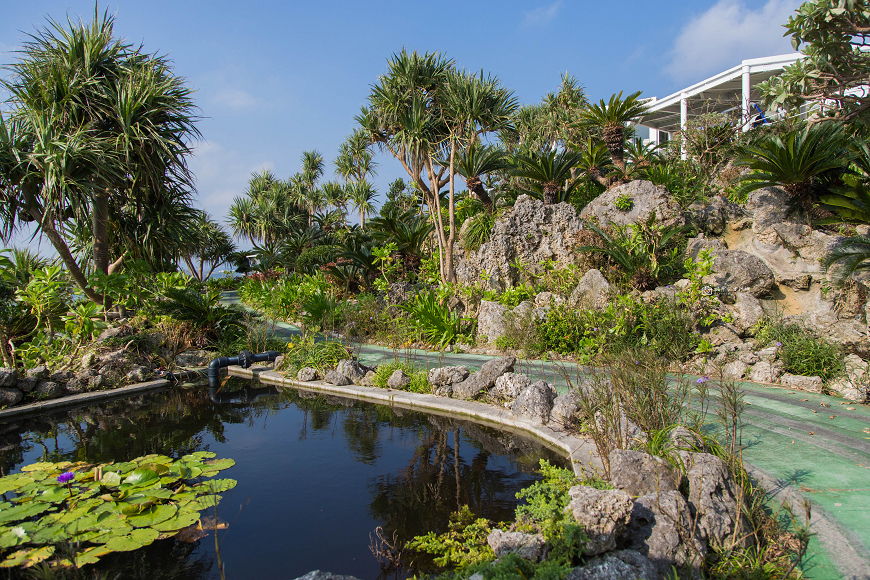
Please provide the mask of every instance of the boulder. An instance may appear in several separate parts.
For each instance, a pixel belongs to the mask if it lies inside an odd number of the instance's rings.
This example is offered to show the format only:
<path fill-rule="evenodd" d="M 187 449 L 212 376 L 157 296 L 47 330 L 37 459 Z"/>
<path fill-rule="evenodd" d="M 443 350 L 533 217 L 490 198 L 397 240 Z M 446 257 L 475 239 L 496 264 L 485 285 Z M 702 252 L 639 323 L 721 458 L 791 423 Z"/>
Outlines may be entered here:
<path fill-rule="evenodd" d="M 66 385 L 67 392 L 71 394 L 77 394 L 81 393 L 86 392 L 88 386 L 87 381 L 83 381 L 79 379 L 74 377 L 67 382 Z"/>
<path fill-rule="evenodd" d="M 493 395 L 503 400 L 508 400 L 512 401 L 518 397 L 521 392 L 532 384 L 531 380 L 526 375 L 511 372 L 507 372 L 496 379 L 494 388 L 489 392 Z"/>
<path fill-rule="evenodd" d="M 683 213 L 684 217 L 689 225 L 700 232 L 717 236 L 722 234 L 725 230 L 726 225 L 729 212 L 726 211 L 725 204 L 721 199 L 715 199 L 708 204 L 700 202 L 696 202 L 690 205 Z"/>
<path fill-rule="evenodd" d="M 389 377 L 386 384 L 387 387 L 393 389 L 401 390 L 411 383 L 411 377 L 406 374 L 402 369 L 396 369 Z"/>
<path fill-rule="evenodd" d="M 88 378 L 88 390 L 98 390 L 108 388 L 111 384 L 110 380 L 104 375 L 97 374 Z"/>
<path fill-rule="evenodd" d="M 23 377 L 18 379 L 17 383 L 15 385 L 18 389 L 25 393 L 29 393 L 34 390 L 41 379 L 28 377 Z"/>
<path fill-rule="evenodd" d="M 150 369 L 147 367 L 139 365 L 135 365 L 126 373 L 125 378 L 128 382 L 135 383 L 145 382 L 150 377 L 151 373 Z"/>
<path fill-rule="evenodd" d="M 576 392 L 572 392 L 557 396 L 554 400 L 552 409 L 550 413 L 550 418 L 551 422 L 567 427 L 574 425 L 577 418 L 577 414 L 580 409 L 581 396 Z"/>
<path fill-rule="evenodd" d="M 0 407 L 17 405 L 22 400 L 24 395 L 22 391 L 16 388 L 0 387 Z"/>
<path fill-rule="evenodd" d="M 736 316 L 736 324 L 744 333 L 750 329 L 764 318 L 764 312 L 760 301 L 754 295 L 744 292 L 738 292 L 734 294 L 735 301 L 734 308 Z"/>
<path fill-rule="evenodd" d="M 802 390 L 817 393 L 821 393 L 823 384 L 821 377 L 817 376 L 806 376 L 790 374 L 787 373 L 782 375 L 780 381 L 783 386 L 789 388 Z"/>
<path fill-rule="evenodd" d="M 739 360 L 735 360 L 724 365 L 722 369 L 722 378 L 725 380 L 739 380 L 743 378 L 747 372 L 749 366 L 745 363 Z"/>
<path fill-rule="evenodd" d="M 350 380 L 351 382 L 356 383 L 366 375 L 367 369 L 358 362 L 350 359 L 346 359 L 338 362 L 337 366 L 335 370 Z"/>
<path fill-rule="evenodd" d="M 520 262 L 533 275 L 543 274 L 545 263 L 552 262 L 558 267 L 581 264 L 582 256 L 574 249 L 582 244 L 583 224 L 574 207 L 566 202 L 550 205 L 522 194 L 511 209 L 497 219 L 492 229 L 489 241 L 481 245 L 477 251 L 467 252 L 461 248 L 457 248 L 455 261 L 457 280 L 461 285 L 471 285 L 478 282 L 483 284 L 486 289 L 501 291 L 520 282 L 521 274 L 513 264 Z"/>
<path fill-rule="evenodd" d="M 388 305 L 402 305 L 412 300 L 418 292 L 416 286 L 407 282 L 396 282 L 391 284 L 387 290 L 385 298 Z"/>
<path fill-rule="evenodd" d="M 776 360 L 778 353 L 776 346 L 769 346 L 758 351 L 757 354 L 760 360 L 765 362 L 772 363 Z"/>
<path fill-rule="evenodd" d="M 682 425 L 678 425 L 669 432 L 668 437 L 670 442 L 675 448 L 683 450 L 692 450 L 700 448 L 703 444 L 702 440 L 698 435 Z"/>
<path fill-rule="evenodd" d="M 485 337 L 488 342 L 493 343 L 507 332 L 507 315 L 510 310 L 505 306 L 495 301 L 482 300 L 479 307 L 478 318 L 477 337 Z"/>
<path fill-rule="evenodd" d="M 92 369 L 86 369 L 80 370 L 77 374 L 76 372 L 75 378 L 87 382 L 90 378 L 99 374 L 96 370 Z"/>
<path fill-rule="evenodd" d="M 133 330 L 130 326 L 124 325 L 119 326 L 114 326 L 104 329 L 98 336 L 97 341 L 102 342 L 112 338 L 129 336 L 133 334 Z"/>
<path fill-rule="evenodd" d="M 689 502 L 697 520 L 696 528 L 700 537 L 712 547 L 748 546 L 752 544 L 748 523 L 742 512 L 743 493 L 741 488 L 734 480 L 724 461 L 713 455 L 705 453 L 691 453 L 686 473 L 689 486 Z"/>
<path fill-rule="evenodd" d="M 582 566 L 574 568 L 567 576 L 565 580 L 654 580 L 658 577 L 658 573 L 654 566 L 645 556 L 634 550 L 619 550 L 597 556 L 591 559 Z"/>
<path fill-rule="evenodd" d="M 370 369 L 363 378 L 359 380 L 358 384 L 361 386 L 374 387 L 374 380 L 376 373 Z"/>
<path fill-rule="evenodd" d="M 429 383 L 434 386 L 440 386 L 451 385 L 462 382 L 468 377 L 470 373 L 468 368 L 464 366 L 449 366 L 447 367 L 441 367 L 430 369 L 427 376 Z"/>
<path fill-rule="evenodd" d="M 512 405 L 511 410 L 516 416 L 527 418 L 545 424 L 549 422 L 554 400 L 556 396 L 555 391 L 547 382 L 540 380 L 523 389 Z"/>
<path fill-rule="evenodd" d="M 323 381 L 329 384 L 337 386 L 343 386 L 352 384 L 352 381 L 345 375 L 341 373 L 336 370 L 330 369 L 324 373 Z"/>
<path fill-rule="evenodd" d="M 583 555 L 592 556 L 615 549 L 617 538 L 623 534 L 630 520 L 634 503 L 626 492 L 619 490 L 600 490 L 587 486 L 573 486 L 569 491 L 571 500 L 565 511 L 571 513 L 576 522 L 583 527 L 588 539 L 583 548 Z"/>
<path fill-rule="evenodd" d="M 830 391 L 838 394 L 848 400 L 863 403 L 867 400 L 868 390 L 867 382 L 859 379 L 854 379 L 842 377 L 837 379 L 830 381 L 827 386 Z"/>
<path fill-rule="evenodd" d="M 590 308 L 600 310 L 606 307 L 610 300 L 611 287 L 601 272 L 596 269 L 590 269 L 582 277 L 573 291 L 569 299 L 569 304 L 573 307 Z"/>
<path fill-rule="evenodd" d="M 55 399 L 64 396 L 66 392 L 63 386 L 55 382 L 49 381 L 40 381 L 37 385 L 34 391 L 37 397 L 41 399 Z"/>
<path fill-rule="evenodd" d="M 536 307 L 542 308 L 547 307 L 556 306 L 565 303 L 565 299 L 559 295 L 548 291 L 546 292 L 542 292 L 536 295 L 534 302 Z"/>
<path fill-rule="evenodd" d="M 12 368 L 7 368 L 3 367 L 5 368 L 0 368 L 0 387 L 14 387 L 18 379 L 18 373 L 16 369 Z"/>
<path fill-rule="evenodd" d="M 464 399 L 472 399 L 484 390 L 488 390 L 494 386 L 496 379 L 505 373 L 513 371 L 516 360 L 513 356 L 490 360 L 482 366 L 481 370 L 472 374 L 467 378 L 461 382 L 453 385 L 452 391 L 453 397 Z"/>
<path fill-rule="evenodd" d="M 717 250 L 712 253 L 712 273 L 702 279 L 704 283 L 711 286 L 716 290 L 732 293 L 741 292 L 750 294 L 757 297 L 769 294 L 775 286 L 775 278 L 773 272 L 762 259 L 743 250 Z"/>
<path fill-rule="evenodd" d="M 124 348 L 100 354 L 97 358 L 98 362 L 104 365 L 112 363 L 118 363 L 122 364 L 127 362 L 127 359 L 130 353 Z M 176 362 L 180 356 L 183 362 L 188 362 L 194 360 L 198 360 L 198 355 L 195 354 L 190 358 L 183 356 L 188 353 L 182 353 L 176 356 Z M 202 352 L 204 351 L 188 351 L 194 353 Z M 194 367 L 199 365 L 190 365 Z"/>
<path fill-rule="evenodd" d="M 658 222 L 674 223 L 683 223 L 679 206 L 673 199 L 666 189 L 645 180 L 636 180 L 626 184 L 617 186 L 605 191 L 585 206 L 581 212 L 580 217 L 585 220 L 596 218 L 603 227 L 612 224 L 623 226 L 645 221 L 654 213 Z M 617 199 L 626 197 L 632 201 L 632 207 L 626 211 L 619 209 L 616 205 Z"/>
<path fill-rule="evenodd" d="M 640 451 L 616 449 L 610 453 L 609 458 L 611 478 L 610 482 L 615 488 L 624 490 L 633 497 L 643 496 L 654 493 L 678 490 L 681 477 L 672 466 L 662 459 Z"/>
<path fill-rule="evenodd" d="M 49 380 L 60 383 L 65 383 L 76 376 L 72 371 L 67 370 L 57 371 L 50 375 Z"/>
<path fill-rule="evenodd" d="M 318 372 L 316 368 L 310 367 L 302 367 L 297 373 L 297 380 L 304 382 L 308 382 L 315 381 L 318 376 Z"/>
<path fill-rule="evenodd" d="M 324 572 L 319 570 L 315 570 L 304 575 L 294 580 L 360 580 L 354 576 L 334 574 L 329 572 Z"/>
<path fill-rule="evenodd" d="M 508 554 L 514 553 L 523 558 L 532 561 L 539 561 L 543 555 L 545 546 L 545 539 L 539 534 L 528 534 L 520 532 L 505 532 L 496 528 L 487 536 L 487 542 L 497 558 L 501 557 Z"/>
<path fill-rule="evenodd" d="M 39 365 L 26 370 L 26 376 L 29 378 L 33 378 L 41 380 L 48 379 L 51 372 L 45 365 Z"/>
<path fill-rule="evenodd" d="M 678 491 L 671 491 L 658 494 L 652 494 L 641 497 L 633 505 L 627 531 L 622 540 L 624 547 L 635 550 L 648 558 L 655 568 L 659 578 L 670 578 L 671 566 L 676 567 L 681 573 L 688 565 L 693 571 L 692 576 L 700 576 L 700 569 L 706 553 L 706 546 L 698 536 L 692 534 L 693 526 L 692 514 L 686 501 Z"/>

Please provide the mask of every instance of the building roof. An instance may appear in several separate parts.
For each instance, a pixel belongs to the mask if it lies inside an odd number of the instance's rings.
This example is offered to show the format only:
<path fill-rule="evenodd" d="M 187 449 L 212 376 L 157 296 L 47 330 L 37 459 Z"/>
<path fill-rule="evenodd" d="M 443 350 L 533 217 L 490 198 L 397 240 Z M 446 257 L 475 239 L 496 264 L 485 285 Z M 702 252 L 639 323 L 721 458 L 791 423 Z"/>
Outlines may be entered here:
<path fill-rule="evenodd" d="M 778 74 L 787 66 L 805 57 L 799 53 L 744 60 L 738 65 L 705 80 L 690 86 L 661 99 L 654 98 L 646 102 L 650 105 L 647 114 L 637 120 L 637 124 L 670 132 L 680 131 L 681 122 L 680 101 L 685 97 L 688 103 L 688 114 L 689 118 L 708 112 L 724 112 L 741 105 L 742 95 L 742 75 L 745 67 L 749 67 L 752 85 L 762 82 Z M 757 100 L 757 91 L 752 90 L 751 100 Z"/>

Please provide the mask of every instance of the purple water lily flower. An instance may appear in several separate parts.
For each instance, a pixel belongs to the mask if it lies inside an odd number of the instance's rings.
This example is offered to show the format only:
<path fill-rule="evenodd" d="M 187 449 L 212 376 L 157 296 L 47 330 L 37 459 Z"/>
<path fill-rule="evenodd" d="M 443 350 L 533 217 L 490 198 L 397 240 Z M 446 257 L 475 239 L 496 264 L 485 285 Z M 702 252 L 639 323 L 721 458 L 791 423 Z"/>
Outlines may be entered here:
<path fill-rule="evenodd" d="M 75 474 L 72 472 L 65 472 L 58 476 L 57 479 L 60 484 L 67 484 L 75 478 Z"/>

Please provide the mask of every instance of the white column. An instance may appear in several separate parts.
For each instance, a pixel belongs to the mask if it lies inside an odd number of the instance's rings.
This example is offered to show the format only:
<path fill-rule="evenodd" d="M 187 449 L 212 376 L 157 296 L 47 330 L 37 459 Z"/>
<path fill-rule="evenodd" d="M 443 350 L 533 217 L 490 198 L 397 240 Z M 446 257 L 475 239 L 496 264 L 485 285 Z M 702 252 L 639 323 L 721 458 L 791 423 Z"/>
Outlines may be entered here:
<path fill-rule="evenodd" d="M 656 145 L 660 145 L 660 140 L 659 131 L 657 128 L 649 127 L 649 139 L 652 144 Z"/>
<path fill-rule="evenodd" d="M 681 118 L 680 122 L 681 132 L 685 132 L 687 128 L 688 110 L 688 93 L 682 93 L 680 103 L 680 112 Z M 686 160 L 687 156 L 686 139 L 684 135 L 681 135 L 681 159 Z"/>
<path fill-rule="evenodd" d="M 751 83 L 750 65 L 743 65 L 742 70 L 742 115 L 743 125 L 742 130 L 745 132 L 751 128 L 750 119 Z"/>

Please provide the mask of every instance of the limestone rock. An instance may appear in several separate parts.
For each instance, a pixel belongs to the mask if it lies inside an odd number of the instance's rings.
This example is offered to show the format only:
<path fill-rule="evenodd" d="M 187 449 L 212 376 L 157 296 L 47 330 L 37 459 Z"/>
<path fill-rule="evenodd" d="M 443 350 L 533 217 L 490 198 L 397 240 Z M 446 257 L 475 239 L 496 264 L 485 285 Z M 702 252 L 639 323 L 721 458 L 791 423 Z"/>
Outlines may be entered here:
<path fill-rule="evenodd" d="M 589 560 L 584 566 L 575 568 L 567 575 L 566 580 L 653 580 L 658 578 L 658 573 L 654 566 L 645 556 L 634 550 L 620 550 L 600 555 Z"/>
<path fill-rule="evenodd" d="M 722 378 L 726 380 L 739 380 L 743 378 L 748 369 L 748 365 L 740 360 L 736 360 L 725 364 L 722 370 Z"/>
<path fill-rule="evenodd" d="M 760 301 L 754 295 L 744 292 L 739 292 L 734 294 L 735 300 L 735 308 L 737 320 L 736 325 L 745 332 L 758 323 L 764 316 L 764 312 Z"/>
<path fill-rule="evenodd" d="M 140 383 L 146 381 L 149 377 L 151 373 L 147 367 L 139 365 L 134 365 L 127 373 L 125 377 L 129 382 L 134 383 Z"/>
<path fill-rule="evenodd" d="M 3 367 L 5 368 L 0 368 L 0 387 L 14 387 L 18 379 L 18 373 L 16 369 Z"/>
<path fill-rule="evenodd" d="M 388 379 L 386 384 L 388 388 L 400 390 L 404 388 L 411 383 L 411 378 L 401 369 L 396 369 Z"/>
<path fill-rule="evenodd" d="M 532 561 L 537 561 L 541 559 L 545 546 L 545 539 L 539 534 L 528 534 L 520 532 L 505 532 L 496 528 L 487 536 L 487 542 L 490 547 L 498 558 L 510 553 L 514 553 L 523 558 Z"/>
<path fill-rule="evenodd" d="M 769 294 L 775 286 L 775 278 L 773 273 L 762 259 L 743 250 L 719 250 L 712 253 L 712 274 L 704 277 L 702 281 L 716 289 L 723 289 L 731 293 L 742 292 L 758 297 Z"/>
<path fill-rule="evenodd" d="M 530 379 L 526 375 L 509 372 L 497 378 L 493 389 L 490 393 L 504 400 L 513 400 L 517 398 L 523 390 L 532 384 Z"/>
<path fill-rule="evenodd" d="M 683 213 L 688 224 L 694 227 L 697 231 L 718 236 L 722 234 L 725 230 L 728 214 L 725 209 L 725 203 L 715 198 L 711 203 L 696 202 L 690 205 Z"/>
<path fill-rule="evenodd" d="M 438 367 L 429 370 L 427 377 L 430 384 L 436 386 L 452 385 L 464 381 L 469 375 L 469 369 L 465 366 L 449 366 L 447 367 Z"/>
<path fill-rule="evenodd" d="M 777 357 L 777 347 L 772 346 L 761 349 L 757 353 L 759 359 L 766 362 L 771 363 L 775 361 Z"/>
<path fill-rule="evenodd" d="M 36 387 L 40 380 L 41 379 L 35 378 L 27 377 L 19 378 L 15 386 L 23 392 L 28 393 L 32 392 Z"/>
<path fill-rule="evenodd" d="M 636 180 L 626 184 L 614 187 L 604 192 L 585 206 L 581 212 L 580 217 L 584 219 L 597 218 L 602 227 L 611 224 L 626 226 L 638 222 L 644 222 L 654 213 L 659 222 L 674 223 L 682 223 L 681 213 L 678 205 L 673 200 L 670 194 L 663 188 L 645 180 Z M 632 206 L 627 212 L 616 207 L 616 200 L 621 197 L 626 197 L 631 200 Z"/>
<path fill-rule="evenodd" d="M 668 436 L 670 443 L 678 449 L 686 450 L 699 448 L 704 443 L 698 435 L 680 424 L 669 432 Z"/>
<path fill-rule="evenodd" d="M 551 422 L 567 427 L 573 425 L 575 421 L 580 408 L 580 395 L 574 392 L 570 392 L 556 397 L 553 403 L 553 407 L 550 414 L 550 418 Z"/>
<path fill-rule="evenodd" d="M 481 370 L 472 374 L 467 378 L 461 382 L 453 385 L 452 392 L 456 398 L 467 399 L 472 399 L 484 390 L 488 390 L 494 386 L 496 379 L 505 373 L 513 371 L 516 360 L 513 356 L 490 360 L 482 366 Z"/>
<path fill-rule="evenodd" d="M 617 538 L 622 535 L 626 528 L 630 519 L 634 503 L 626 492 L 619 490 L 598 490 L 591 487 L 581 485 L 572 487 L 569 491 L 571 500 L 566 509 L 583 528 L 589 539 L 583 548 L 583 555 L 592 556 L 615 549 Z"/>
<path fill-rule="evenodd" d="M 485 337 L 489 343 L 494 343 L 497 339 L 505 334 L 507 330 L 507 316 L 509 309 L 505 306 L 495 301 L 482 300 L 479 308 L 477 334 L 478 337 Z"/>
<path fill-rule="evenodd" d="M 343 386 L 352 384 L 352 381 L 345 375 L 335 370 L 329 369 L 324 374 L 323 381 L 329 384 L 337 386 Z"/>
<path fill-rule="evenodd" d="M 304 382 L 308 382 L 315 381 L 318 376 L 318 372 L 316 368 L 310 367 L 302 367 L 297 373 L 297 380 Z"/>
<path fill-rule="evenodd" d="M 823 383 L 822 379 L 818 376 L 806 376 L 790 374 L 787 373 L 782 375 L 780 382 L 784 387 L 802 390 L 821 394 Z"/>
<path fill-rule="evenodd" d="M 616 449 L 609 454 L 611 483 L 615 488 L 624 490 L 633 497 L 649 495 L 653 493 L 673 491 L 678 489 L 681 477 L 675 472 L 674 468 L 662 459 L 639 451 Z"/>
<path fill-rule="evenodd" d="M 76 376 L 72 371 L 67 370 L 53 372 L 50 376 L 49 380 L 60 383 L 65 383 Z"/>
<path fill-rule="evenodd" d="M 36 396 L 41 399 L 53 399 L 61 397 L 65 395 L 65 389 L 60 384 L 49 381 L 40 381 L 37 385 L 35 391 Z"/>
<path fill-rule="evenodd" d="M 98 374 L 88 378 L 88 384 L 89 390 L 98 390 L 106 388 L 110 386 L 110 382 L 107 377 L 103 375 Z"/>
<path fill-rule="evenodd" d="M 112 338 L 130 336 L 133 332 L 132 327 L 125 325 L 120 326 L 114 326 L 104 329 L 99 335 L 97 339 L 100 342 L 108 340 Z"/>
<path fill-rule="evenodd" d="M 510 410 L 517 416 L 531 419 L 545 424 L 549 422 L 554 399 L 556 395 L 554 390 L 549 384 L 542 380 L 540 380 L 523 389 L 512 405 Z"/>
<path fill-rule="evenodd" d="M 367 370 L 359 362 L 349 359 L 338 361 L 338 364 L 335 370 L 350 380 L 351 382 L 356 383 L 365 376 Z"/>
<path fill-rule="evenodd" d="M 294 580 L 360 580 L 354 576 L 334 574 L 329 572 L 324 572 L 319 570 L 315 570 L 304 575 Z"/>
<path fill-rule="evenodd" d="M 569 298 L 569 304 L 574 307 L 582 307 L 600 310 L 606 307 L 610 300 L 611 287 L 601 272 L 596 269 L 590 269 L 583 276 Z"/>
<path fill-rule="evenodd" d="M 374 387 L 374 382 L 375 372 L 370 370 L 369 370 L 363 378 L 359 380 L 358 384 L 361 386 Z"/>
<path fill-rule="evenodd" d="M 86 368 L 91 366 L 96 363 L 97 359 L 95 352 L 87 352 L 82 356 L 81 361 L 81 367 Z"/>
<path fill-rule="evenodd" d="M 0 387 L 0 407 L 17 405 L 22 400 L 24 395 L 22 391 L 16 388 Z"/>
<path fill-rule="evenodd" d="M 542 292 L 536 295 L 534 302 L 537 307 L 545 307 L 556 306 L 564 303 L 565 299 L 557 294 L 550 292 Z"/>
<path fill-rule="evenodd" d="M 215 357 L 214 353 L 204 350 L 191 350 L 178 354 L 175 358 L 176 364 L 183 367 L 202 367 L 207 366 L 210 362 Z"/>
<path fill-rule="evenodd" d="M 87 382 L 74 377 L 67 382 L 66 385 L 67 392 L 71 394 L 77 394 L 81 393 L 86 392 L 88 386 Z"/>
<path fill-rule="evenodd" d="M 625 547 L 635 550 L 647 557 L 656 569 L 659 578 L 668 578 L 673 565 L 679 570 L 684 570 L 688 564 L 699 575 L 702 562 L 706 554 L 706 547 L 699 537 L 692 537 L 693 524 L 691 511 L 686 501 L 678 491 L 671 491 L 663 493 L 646 495 L 640 498 L 634 503 L 628 528 L 623 540 Z"/>
<path fill-rule="evenodd" d="M 830 391 L 837 393 L 847 400 L 863 403 L 868 399 L 868 383 L 859 379 L 853 379 L 846 377 L 842 377 L 829 382 L 828 387 Z"/>
<path fill-rule="evenodd" d="M 698 535 L 712 546 L 751 545 L 748 523 L 742 513 L 741 504 L 743 497 L 741 488 L 734 480 L 724 461 L 714 455 L 703 453 L 692 453 L 690 462 L 686 466 L 686 475 L 689 485 L 689 501 L 696 516 Z"/>
<path fill-rule="evenodd" d="M 40 365 L 26 370 L 26 376 L 29 378 L 33 378 L 41 380 L 48 378 L 51 372 L 45 365 Z"/>
<path fill-rule="evenodd" d="M 510 210 L 496 220 L 489 240 L 476 251 L 466 253 L 462 248 L 457 248 L 455 262 L 458 282 L 466 286 L 481 281 L 486 289 L 501 291 L 520 282 L 520 272 L 512 265 L 518 262 L 523 264 L 534 275 L 543 274 L 545 262 L 551 261 L 559 267 L 564 267 L 570 264 L 579 265 L 581 257 L 574 249 L 582 244 L 583 224 L 574 207 L 568 203 L 549 205 L 525 195 L 521 195 Z M 485 279 L 480 276 L 486 271 Z"/>
<path fill-rule="evenodd" d="M 412 300 L 416 295 L 418 291 L 415 285 L 407 282 L 395 282 L 388 287 L 385 297 L 387 304 L 392 306 L 404 304 Z"/>

